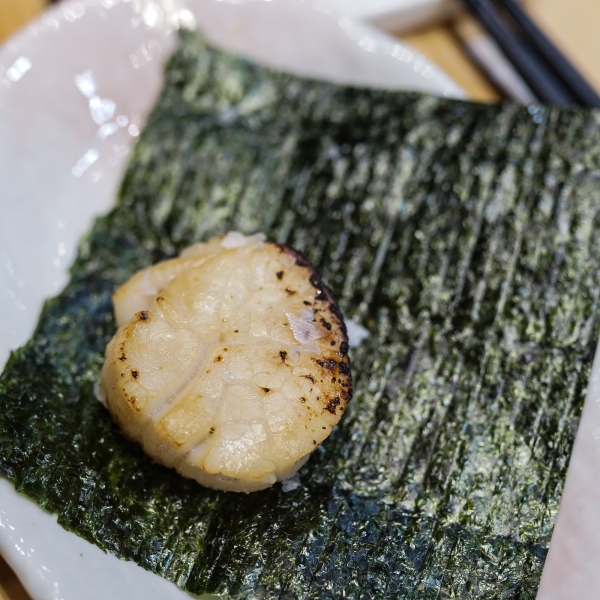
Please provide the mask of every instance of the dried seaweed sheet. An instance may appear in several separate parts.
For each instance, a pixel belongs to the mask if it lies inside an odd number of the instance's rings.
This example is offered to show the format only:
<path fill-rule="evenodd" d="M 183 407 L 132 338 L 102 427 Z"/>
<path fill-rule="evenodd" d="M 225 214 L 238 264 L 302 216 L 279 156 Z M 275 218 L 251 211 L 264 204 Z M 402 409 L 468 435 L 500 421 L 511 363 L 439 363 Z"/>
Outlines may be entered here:
<path fill-rule="evenodd" d="M 46 304 L 33 340 L 13 354 L 0 380 L 0 469 L 18 489 L 58 516 L 60 524 L 98 546 L 157 573 L 193 592 L 219 592 L 242 598 L 534 598 L 549 543 L 598 336 L 600 168 L 600 118 L 597 113 L 510 105 L 484 106 L 421 95 L 342 87 L 275 72 L 207 46 L 197 33 L 183 33 L 181 47 L 167 67 L 165 89 L 132 156 L 116 208 L 98 220 L 81 245 L 66 291 Z M 230 229 L 263 232 L 306 253 L 336 293 L 346 317 L 362 323 L 371 334 L 352 354 L 355 396 L 342 423 L 300 472 L 302 487 L 285 494 L 280 486 L 246 496 L 207 490 L 155 464 L 122 437 L 93 395 L 106 343 L 114 331 L 110 293 L 139 268 L 175 254 L 186 245 Z"/>

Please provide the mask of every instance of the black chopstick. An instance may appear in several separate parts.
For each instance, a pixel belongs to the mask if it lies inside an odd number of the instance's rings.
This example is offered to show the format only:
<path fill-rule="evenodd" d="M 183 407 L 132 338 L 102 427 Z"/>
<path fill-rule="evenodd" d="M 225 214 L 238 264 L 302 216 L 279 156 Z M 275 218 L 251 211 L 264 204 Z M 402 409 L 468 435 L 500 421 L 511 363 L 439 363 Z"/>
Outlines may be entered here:
<path fill-rule="evenodd" d="M 527 36 L 528 40 L 545 58 L 552 68 L 584 106 L 600 108 L 600 97 L 585 80 L 575 68 L 543 33 L 514 0 L 495 0 L 503 6 Z"/>
<path fill-rule="evenodd" d="M 530 87 L 535 95 L 543 102 L 560 106 L 578 106 L 582 104 L 568 87 L 553 71 L 540 54 L 506 24 L 494 6 L 487 0 L 464 0 L 469 7 L 496 41 L 504 53 Z"/>

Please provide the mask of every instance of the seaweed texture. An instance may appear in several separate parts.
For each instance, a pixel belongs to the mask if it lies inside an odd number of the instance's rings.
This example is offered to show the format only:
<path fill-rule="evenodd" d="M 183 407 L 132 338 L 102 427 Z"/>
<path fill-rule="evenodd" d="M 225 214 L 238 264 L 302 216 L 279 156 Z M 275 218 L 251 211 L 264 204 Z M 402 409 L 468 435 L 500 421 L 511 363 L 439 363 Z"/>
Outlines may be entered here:
<path fill-rule="evenodd" d="M 32 340 L 12 355 L 0 379 L 0 469 L 18 489 L 58 516 L 61 525 L 104 549 L 155 572 L 194 593 L 217 592 L 236 598 L 534 598 L 553 528 L 598 336 L 600 170 L 600 114 L 543 107 L 485 106 L 415 94 L 343 87 L 278 73 L 210 47 L 197 33 L 183 32 L 181 47 L 167 66 L 165 88 L 134 151 L 115 208 L 97 221 L 82 243 L 65 292 L 47 302 Z M 285 494 L 280 486 L 245 496 L 205 489 L 152 462 L 121 435 L 93 394 L 106 344 L 114 332 L 110 293 L 139 268 L 174 255 L 187 245 L 233 228 L 248 233 L 260 231 L 307 254 L 336 293 L 345 317 L 363 323 L 371 335 L 352 355 L 355 396 L 343 421 L 300 472 L 302 487 Z"/>

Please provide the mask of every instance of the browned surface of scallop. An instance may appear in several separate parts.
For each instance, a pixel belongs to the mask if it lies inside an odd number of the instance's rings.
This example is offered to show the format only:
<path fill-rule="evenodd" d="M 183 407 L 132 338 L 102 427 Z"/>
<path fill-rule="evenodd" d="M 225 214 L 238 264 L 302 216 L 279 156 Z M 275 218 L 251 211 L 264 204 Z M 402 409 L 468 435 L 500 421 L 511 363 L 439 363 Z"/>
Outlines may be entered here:
<path fill-rule="evenodd" d="M 248 238 L 233 233 L 190 248 L 179 258 L 156 265 L 136 275 L 115 294 L 114 300 L 120 328 L 107 348 L 102 383 L 110 412 L 127 436 L 140 444 L 152 458 L 209 487 L 246 492 L 262 489 L 294 474 L 340 419 L 352 394 L 346 329 L 332 294 L 306 259 L 286 246 L 264 243 L 261 235 Z"/>

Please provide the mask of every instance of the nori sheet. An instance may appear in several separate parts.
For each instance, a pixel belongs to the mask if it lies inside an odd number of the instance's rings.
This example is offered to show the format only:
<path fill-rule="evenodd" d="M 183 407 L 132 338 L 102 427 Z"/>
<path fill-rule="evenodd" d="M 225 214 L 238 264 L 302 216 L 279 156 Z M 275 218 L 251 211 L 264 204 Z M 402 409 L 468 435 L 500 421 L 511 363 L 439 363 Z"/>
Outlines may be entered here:
<path fill-rule="evenodd" d="M 26 346 L 13 353 L 0 380 L 0 469 L 18 489 L 58 516 L 60 524 L 100 547 L 157 573 L 192 592 L 219 592 L 242 598 L 534 598 L 552 532 L 598 336 L 600 169 L 600 115 L 591 111 L 467 103 L 418 94 L 343 87 L 275 72 L 208 46 L 199 34 L 187 32 L 167 68 L 165 89 L 133 153 L 115 209 L 98 220 L 82 243 L 65 292 L 46 303 L 36 333 Z M 355 396 L 341 424 L 301 471 L 302 488 L 284 494 L 280 485 L 248 496 L 212 491 L 152 463 L 138 448 L 124 439 L 93 394 L 107 342 L 115 331 L 110 298 L 112 291 L 139 268 L 174 255 L 188 244 L 231 229 L 262 232 L 307 254 L 336 293 L 346 318 L 361 322 L 372 334 L 352 355 Z"/>

